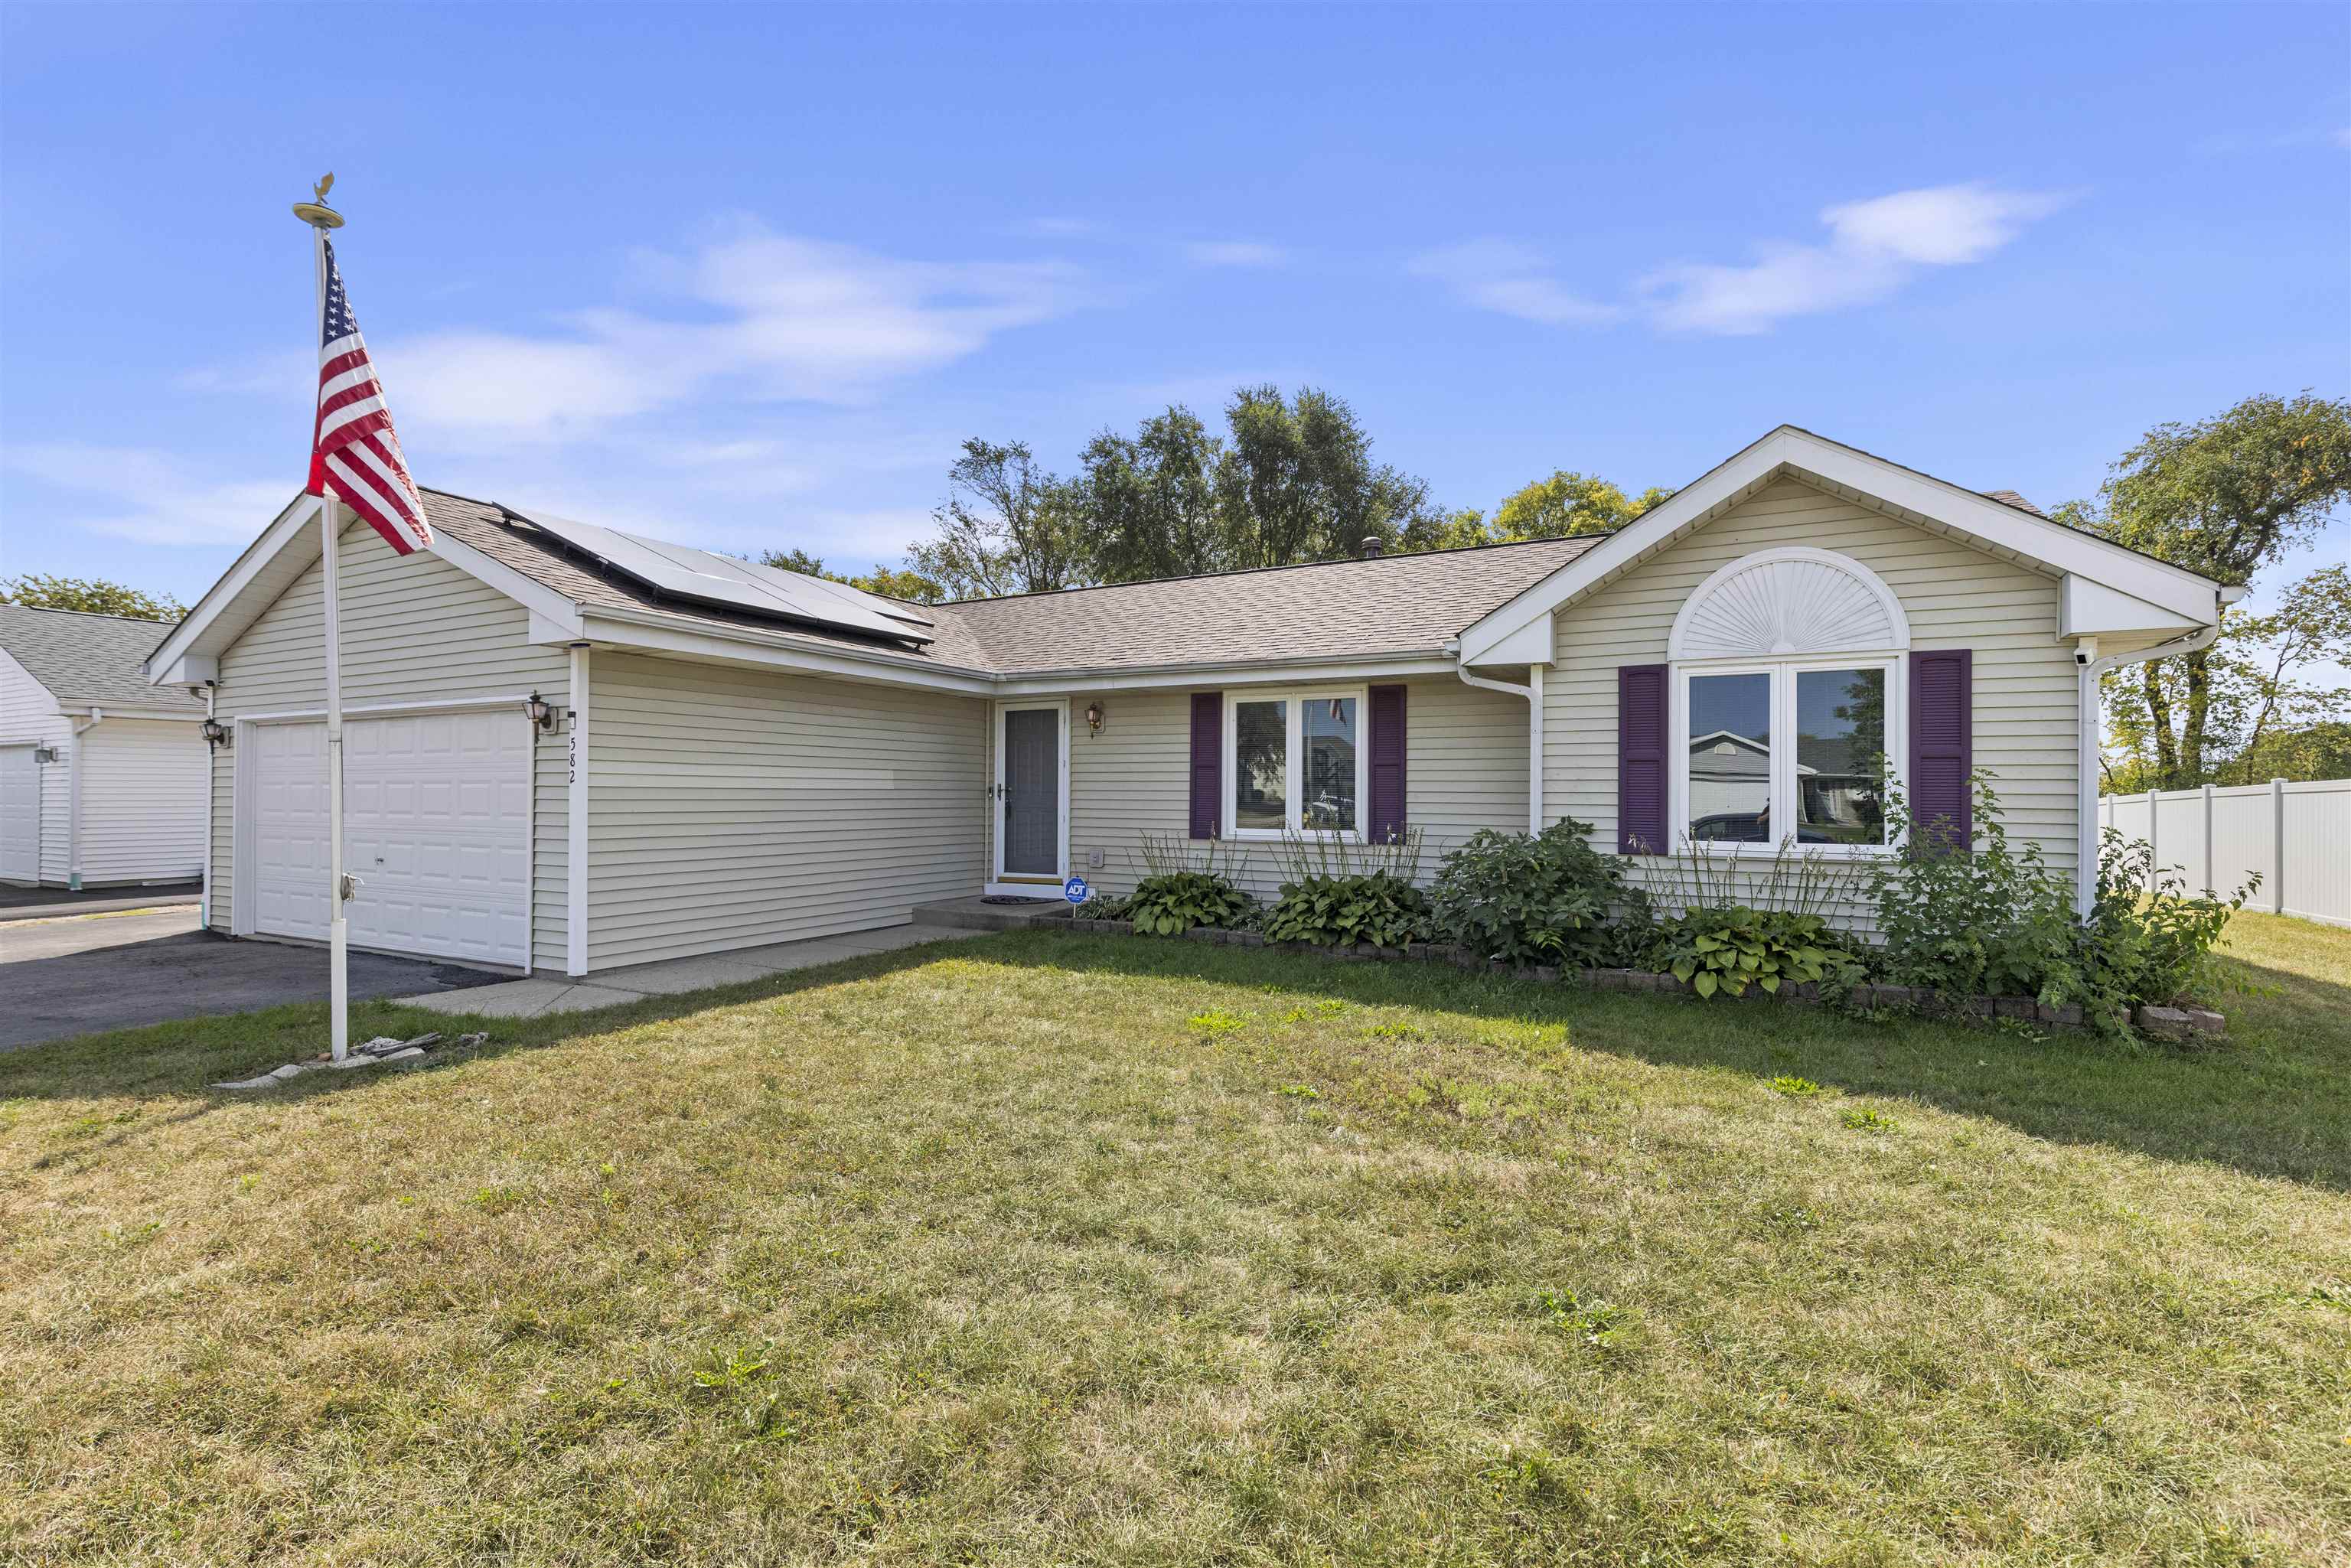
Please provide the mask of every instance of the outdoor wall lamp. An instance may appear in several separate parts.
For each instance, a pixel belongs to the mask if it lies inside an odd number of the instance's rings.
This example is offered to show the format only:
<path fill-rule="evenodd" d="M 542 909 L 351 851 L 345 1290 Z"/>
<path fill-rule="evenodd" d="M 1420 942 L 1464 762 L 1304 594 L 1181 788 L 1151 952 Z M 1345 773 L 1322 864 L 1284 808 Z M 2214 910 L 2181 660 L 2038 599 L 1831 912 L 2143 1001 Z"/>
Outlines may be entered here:
<path fill-rule="evenodd" d="M 1098 699 L 1090 703 L 1085 711 L 1084 716 L 1092 733 L 1100 734 L 1105 716 L 1103 706 Z"/>
<path fill-rule="evenodd" d="M 208 745 L 216 749 L 225 746 L 233 746 L 233 731 L 214 718 L 209 716 L 202 722 L 201 732 Z"/>
<path fill-rule="evenodd" d="M 526 700 L 526 711 L 531 722 L 538 730 L 552 733 L 558 726 L 559 710 L 547 701 L 535 691 Z"/>
<path fill-rule="evenodd" d="M 36 747 L 33 751 L 33 758 L 37 764 L 55 764 L 57 759 L 57 751 L 54 746 Z"/>

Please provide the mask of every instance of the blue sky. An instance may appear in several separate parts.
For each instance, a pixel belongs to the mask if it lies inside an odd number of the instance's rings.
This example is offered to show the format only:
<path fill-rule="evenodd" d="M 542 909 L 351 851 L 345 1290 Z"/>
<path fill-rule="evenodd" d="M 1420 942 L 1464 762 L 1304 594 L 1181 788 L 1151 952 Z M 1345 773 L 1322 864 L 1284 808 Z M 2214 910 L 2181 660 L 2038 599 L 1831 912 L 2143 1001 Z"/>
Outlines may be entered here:
<path fill-rule="evenodd" d="M 2045 504 L 2093 490 L 2107 461 L 2153 422 L 2202 417 L 2252 392 L 2351 391 L 2351 13 L 2339 6 L 1384 8 L 17 6 L 0 14 L 0 570 L 108 576 L 194 599 L 298 486 L 305 466 L 313 304 L 307 235 L 286 207 L 332 168 L 344 272 L 421 482 L 725 549 L 800 544 L 843 566 L 893 559 L 921 532 L 963 437 L 1023 438 L 1063 468 L 1090 434 L 1185 400 L 1209 418 L 1237 382 L 1322 384 L 1354 402 L 1384 459 L 1429 478 L 1442 501 L 1481 507 L 1560 465 L 1638 486 L 1683 483 L 1777 423 L 1794 422 L 1974 487 L 2011 486 Z M 2294 569 L 2346 553 L 2342 528 Z"/>

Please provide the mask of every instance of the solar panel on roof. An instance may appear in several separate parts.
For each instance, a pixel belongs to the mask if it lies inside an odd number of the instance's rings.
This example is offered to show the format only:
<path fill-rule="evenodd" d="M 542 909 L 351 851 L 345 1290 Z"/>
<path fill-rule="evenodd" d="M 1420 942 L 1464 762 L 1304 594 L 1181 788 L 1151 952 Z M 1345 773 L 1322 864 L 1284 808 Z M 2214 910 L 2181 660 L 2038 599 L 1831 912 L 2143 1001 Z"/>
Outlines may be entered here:
<path fill-rule="evenodd" d="M 572 547 L 602 559 L 612 569 L 669 595 L 897 640 L 927 643 L 929 622 L 904 607 L 827 580 L 544 513 L 516 514 Z"/>

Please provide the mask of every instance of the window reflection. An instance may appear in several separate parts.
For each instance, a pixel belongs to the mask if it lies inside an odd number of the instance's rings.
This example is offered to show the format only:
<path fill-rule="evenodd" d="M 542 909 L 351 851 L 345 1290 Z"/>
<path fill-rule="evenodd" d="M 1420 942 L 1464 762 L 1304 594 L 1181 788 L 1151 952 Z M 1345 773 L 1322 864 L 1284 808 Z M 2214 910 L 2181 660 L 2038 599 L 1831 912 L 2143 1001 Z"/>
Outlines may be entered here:
<path fill-rule="evenodd" d="M 1357 824 L 1356 772 L 1357 740 L 1355 698 L 1312 698 L 1302 703 L 1301 724 L 1305 767 L 1300 822 L 1305 830 L 1352 831 Z"/>
<path fill-rule="evenodd" d="M 1235 751 L 1237 768 L 1233 822 L 1237 829 L 1282 830 L 1287 821 L 1286 747 L 1287 737 L 1287 703 L 1282 701 L 1237 703 Z"/>
<path fill-rule="evenodd" d="M 1693 676 L 1688 683 L 1688 745 L 1689 835 L 1699 841 L 1771 842 L 1771 674 L 1757 673 Z"/>
<path fill-rule="evenodd" d="M 1881 667 L 1797 673 L 1796 801 L 1798 841 L 1810 843 L 1881 844 L 1885 841 L 1883 769 L 1885 751 L 1886 671 Z"/>

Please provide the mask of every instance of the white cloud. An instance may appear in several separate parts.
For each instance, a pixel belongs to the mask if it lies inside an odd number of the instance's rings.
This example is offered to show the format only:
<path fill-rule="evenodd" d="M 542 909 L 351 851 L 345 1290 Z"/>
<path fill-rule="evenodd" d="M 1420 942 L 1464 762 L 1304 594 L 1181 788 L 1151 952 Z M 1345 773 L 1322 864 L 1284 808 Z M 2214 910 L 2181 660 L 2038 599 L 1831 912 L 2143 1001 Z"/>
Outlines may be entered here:
<path fill-rule="evenodd" d="M 410 445 L 476 446 L 578 440 L 722 390 L 737 400 L 852 404 L 871 399 L 883 385 L 973 355 L 1000 333 L 1048 320 L 1088 304 L 1092 296 L 1081 273 L 1061 262 L 912 262 L 743 226 L 688 255 L 640 257 L 637 271 L 658 309 L 601 307 L 560 318 L 550 331 L 454 330 L 414 336 L 379 334 L 371 340 L 396 417 Z M 275 389 L 285 368 L 273 361 L 266 368 L 190 373 L 181 382 L 192 391 Z"/>
<path fill-rule="evenodd" d="M 1823 246 L 1771 242 L 1758 246 L 1757 260 L 1743 266 L 1693 264 L 1659 268 L 1638 281 L 1639 291 L 1655 323 L 1668 329 L 1738 334 L 1762 332 L 1785 319 L 1885 298 L 1923 267 L 1963 265 L 1982 260 L 2014 239 L 2024 225 L 2057 209 L 2065 198 L 2048 193 L 2011 192 L 1973 183 L 1914 190 L 1827 208 L 1820 215 L 1833 235 Z"/>
<path fill-rule="evenodd" d="M 1265 243 L 1242 240 L 1196 243 L 1186 246 L 1186 256 L 1195 264 L 1212 267 L 1265 267 L 1283 266 L 1290 257 L 1282 247 Z"/>
<path fill-rule="evenodd" d="M 1484 238 L 1422 254 L 1408 264 L 1411 274 L 1444 282 L 1468 305 L 1548 325 L 1598 325 L 1618 320 L 1625 313 L 1623 308 L 1583 297 L 1559 281 L 1545 258 L 1530 248 L 1498 238 Z"/>
<path fill-rule="evenodd" d="M 1761 332 L 1784 319 L 1866 302 L 1888 296 L 1922 267 L 1979 263 L 2012 241 L 2027 224 L 2062 206 L 2064 196 L 1971 183 L 1907 191 L 1826 208 L 1820 216 L 1831 234 L 1826 243 L 1765 242 L 1746 265 L 1686 264 L 1659 267 L 1634 280 L 1632 305 L 1595 298 L 1567 287 L 1546 256 L 1499 237 L 1479 239 L 1416 256 L 1408 271 L 1443 283 L 1466 304 L 1530 321 L 1560 326 L 1603 326 L 1638 313 L 1661 329 L 1732 334 Z"/>
<path fill-rule="evenodd" d="M 144 543 L 161 545 L 243 544 L 257 535 L 301 489 L 304 475 L 297 468 L 277 478 L 216 481 L 191 472 L 178 455 L 155 449 L 64 444 L 12 447 L 0 455 L 0 465 L 72 497 L 64 506 L 44 509 L 67 526 Z"/>

